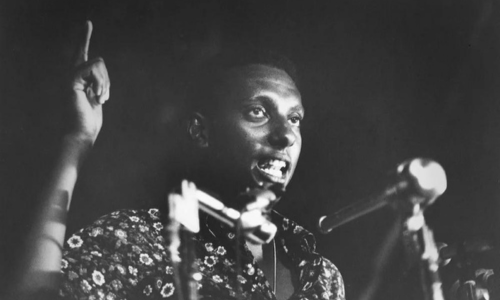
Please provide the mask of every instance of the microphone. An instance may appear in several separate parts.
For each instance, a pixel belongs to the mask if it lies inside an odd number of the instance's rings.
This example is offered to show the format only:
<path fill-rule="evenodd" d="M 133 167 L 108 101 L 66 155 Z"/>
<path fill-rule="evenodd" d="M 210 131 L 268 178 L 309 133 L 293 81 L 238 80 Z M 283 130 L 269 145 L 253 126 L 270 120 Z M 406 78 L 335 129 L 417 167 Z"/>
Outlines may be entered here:
<path fill-rule="evenodd" d="M 399 165 L 396 170 L 396 175 L 382 191 L 372 196 L 346 207 L 331 215 L 326 215 L 321 217 L 318 222 L 318 228 L 320 232 L 324 234 L 328 233 L 333 229 L 382 207 L 390 203 L 395 199 L 404 199 L 403 205 L 407 204 L 414 205 L 419 204 L 425 206 L 432 204 L 446 189 L 447 185 L 446 175 L 444 170 L 440 164 L 430 159 L 416 158 L 404 162 Z"/>
<path fill-rule="evenodd" d="M 247 238 L 258 244 L 269 243 L 274 237 L 277 231 L 277 227 L 263 215 L 261 209 L 256 209 L 240 212 L 232 208 L 226 207 L 222 202 L 202 190 L 196 189 L 196 197 L 198 200 L 199 208 L 216 219 L 234 228 L 235 227 L 240 226 L 244 228 L 252 228 L 249 232 L 245 231 L 244 233 Z M 255 203 L 260 202 L 267 201 L 268 205 L 272 205 L 274 203 L 264 198 L 257 198 Z"/>

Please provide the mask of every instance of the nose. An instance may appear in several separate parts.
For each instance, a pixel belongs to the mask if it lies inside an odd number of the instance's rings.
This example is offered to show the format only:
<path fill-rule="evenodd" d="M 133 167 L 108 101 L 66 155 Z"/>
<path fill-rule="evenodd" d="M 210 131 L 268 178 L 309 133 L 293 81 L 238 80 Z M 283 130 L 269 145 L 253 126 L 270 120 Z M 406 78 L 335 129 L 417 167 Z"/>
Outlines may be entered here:
<path fill-rule="evenodd" d="M 291 124 L 286 120 L 277 120 L 272 126 L 271 131 L 268 138 L 270 145 L 278 149 L 284 149 L 293 145 L 294 145 L 297 139 L 297 134 L 294 130 Z"/>

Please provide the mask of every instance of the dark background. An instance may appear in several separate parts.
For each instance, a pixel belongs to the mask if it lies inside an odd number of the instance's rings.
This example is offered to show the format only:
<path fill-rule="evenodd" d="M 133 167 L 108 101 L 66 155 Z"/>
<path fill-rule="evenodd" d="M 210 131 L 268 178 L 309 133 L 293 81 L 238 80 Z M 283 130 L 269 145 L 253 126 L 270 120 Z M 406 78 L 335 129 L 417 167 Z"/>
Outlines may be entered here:
<path fill-rule="evenodd" d="M 296 63 L 301 79 L 301 90 L 307 113 L 303 132 L 304 144 L 301 159 L 293 181 L 278 209 L 314 232 L 317 218 L 328 212 L 333 212 L 370 193 L 397 164 L 411 157 L 430 157 L 441 163 L 447 172 L 448 190 L 426 213 L 427 221 L 434 230 L 437 240 L 451 244 L 473 239 L 498 240 L 500 156 L 500 6 L 496 1 L 406 0 L 266 2 L 262 1 L 2 1 L 0 8 L 0 279 L 2 291 L 12 281 L 20 251 L 31 244 L 25 239 L 36 205 L 36 197 L 48 175 L 57 140 L 64 125 L 62 114 L 64 81 L 74 49 L 75 29 L 89 18 L 95 23 L 89 54 L 105 58 L 112 82 L 111 99 L 105 106 L 105 123 L 97 142 L 80 175 L 69 218 L 69 233 L 104 214 L 120 208 L 152 206 L 163 200 L 177 172 L 179 157 L 177 114 L 187 70 L 228 43 L 245 41 L 284 53 Z M 371 277 L 371 266 L 374 255 L 394 220 L 395 213 L 387 208 L 346 225 L 325 236 L 317 235 L 319 250 L 336 264 L 344 275 L 348 299 L 355 299 Z M 381 287 L 373 299 L 398 299 L 416 293 L 404 266 L 402 247 L 397 247 L 392 256 Z M 490 268 L 499 264 L 494 251 L 484 260 Z M 445 287 L 456 274 L 443 268 Z"/>

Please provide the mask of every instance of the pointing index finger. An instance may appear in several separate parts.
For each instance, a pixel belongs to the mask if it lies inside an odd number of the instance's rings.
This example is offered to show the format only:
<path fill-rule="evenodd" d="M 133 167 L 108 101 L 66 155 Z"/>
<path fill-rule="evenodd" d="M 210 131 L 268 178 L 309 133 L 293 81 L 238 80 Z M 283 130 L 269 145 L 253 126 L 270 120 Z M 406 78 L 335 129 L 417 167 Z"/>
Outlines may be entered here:
<path fill-rule="evenodd" d="M 90 39 L 92 34 L 93 26 L 91 21 L 87 20 L 85 25 L 84 38 L 84 39 L 79 41 L 83 42 L 78 46 L 76 58 L 75 65 L 76 66 L 88 60 L 88 54 L 90 42 Z"/>

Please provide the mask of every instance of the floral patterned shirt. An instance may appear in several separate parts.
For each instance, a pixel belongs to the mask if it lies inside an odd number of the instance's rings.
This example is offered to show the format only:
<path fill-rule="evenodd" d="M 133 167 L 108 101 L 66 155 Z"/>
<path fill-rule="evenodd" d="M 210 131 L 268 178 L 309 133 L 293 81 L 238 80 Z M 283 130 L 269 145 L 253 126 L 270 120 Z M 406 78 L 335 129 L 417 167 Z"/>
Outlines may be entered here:
<path fill-rule="evenodd" d="M 73 299 L 176 299 L 177 293 L 174 283 L 173 270 L 167 243 L 166 216 L 155 209 L 147 210 L 125 210 L 114 212 L 99 219 L 91 226 L 81 230 L 69 238 L 63 253 L 62 266 L 63 280 L 60 291 L 61 297 Z M 271 287 L 263 272 L 259 267 L 245 243 L 238 243 L 233 230 L 206 215 L 199 234 L 194 236 L 194 243 L 196 250 L 196 264 L 203 277 L 198 283 L 198 294 L 201 299 L 237 299 L 238 286 L 244 299 L 276 299 Z M 277 253 L 294 275 L 296 279 L 294 283 L 295 290 L 290 299 L 344 299 L 344 288 L 342 278 L 337 268 L 327 259 L 315 252 L 315 240 L 312 234 L 300 226 L 277 213 L 273 213 L 273 221 L 278 227 L 278 232 L 275 238 Z M 241 262 L 238 267 L 235 259 L 239 256 Z"/>

